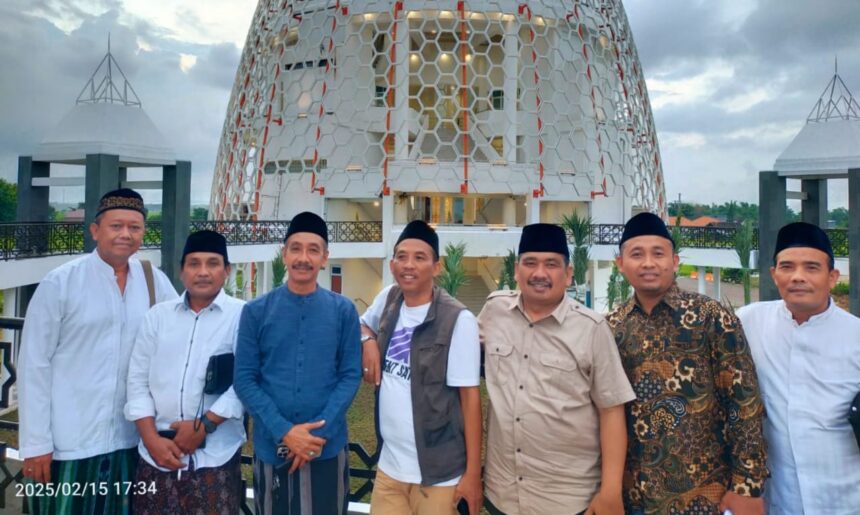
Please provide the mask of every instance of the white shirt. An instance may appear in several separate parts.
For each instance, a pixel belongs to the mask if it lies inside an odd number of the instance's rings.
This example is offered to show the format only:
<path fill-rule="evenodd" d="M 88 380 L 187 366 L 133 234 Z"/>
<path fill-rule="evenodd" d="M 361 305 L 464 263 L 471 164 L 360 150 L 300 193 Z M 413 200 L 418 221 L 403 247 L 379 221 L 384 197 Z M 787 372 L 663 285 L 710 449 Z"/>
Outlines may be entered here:
<path fill-rule="evenodd" d="M 215 432 L 207 435 L 205 448 L 196 450 L 193 455 L 195 469 L 220 466 L 230 460 L 246 439 L 242 420 L 243 406 L 231 387 L 221 395 L 203 395 L 209 358 L 214 355 L 233 353 L 240 316 L 245 302 L 229 296 L 222 290 L 211 304 L 196 314 L 185 301 L 186 296 L 154 306 L 146 316 L 136 339 L 130 361 L 128 375 L 128 401 L 125 407 L 126 418 L 131 421 L 154 416 L 157 430 L 167 430 L 173 422 L 198 418 L 209 411 L 227 419 L 219 425 Z M 157 465 L 141 440 L 138 447 L 141 457 L 154 467 L 167 471 Z M 189 456 L 184 456 L 182 461 L 188 465 Z"/>
<path fill-rule="evenodd" d="M 431 303 L 410 307 L 403 303 L 384 361 L 379 397 L 379 419 L 380 431 L 384 443 L 378 464 L 378 468 L 397 481 L 420 484 L 422 479 L 416 448 L 411 390 L 410 352 L 411 348 L 411 336 L 414 328 L 424 322 Z M 467 310 L 462 310 L 456 321 L 448 354 L 446 385 L 453 387 L 473 387 L 480 385 L 480 354 L 479 331 L 476 317 Z M 375 332 L 378 330 L 390 286 L 382 290 L 362 317 L 361 322 Z M 459 477 L 433 486 L 455 486 L 459 481 Z"/>
<path fill-rule="evenodd" d="M 141 263 L 135 258 L 129 259 L 129 271 L 124 293 L 120 292 L 113 268 L 94 252 L 68 262 L 48 273 L 38 286 L 28 308 L 23 330 L 18 367 L 18 386 L 20 413 L 20 457 L 26 458 L 52 453 L 54 459 L 65 460 L 81 459 L 136 446 L 139 438 L 136 428 L 123 417 L 123 407 L 126 401 L 126 381 L 129 356 L 138 327 L 149 307 L 149 295 Z M 171 300 L 177 296 L 172 284 L 162 272 L 153 268 L 156 301 Z"/>
<path fill-rule="evenodd" d="M 764 427 L 768 445 L 768 464 L 772 477 L 765 485 L 765 495 L 769 514 L 854 515 L 860 513 L 860 451 L 847 418 L 851 401 L 860 391 L 860 319 L 839 308 L 832 300 L 827 310 L 798 326 L 783 301 L 754 303 L 737 310 L 753 355 L 767 416 Z"/>

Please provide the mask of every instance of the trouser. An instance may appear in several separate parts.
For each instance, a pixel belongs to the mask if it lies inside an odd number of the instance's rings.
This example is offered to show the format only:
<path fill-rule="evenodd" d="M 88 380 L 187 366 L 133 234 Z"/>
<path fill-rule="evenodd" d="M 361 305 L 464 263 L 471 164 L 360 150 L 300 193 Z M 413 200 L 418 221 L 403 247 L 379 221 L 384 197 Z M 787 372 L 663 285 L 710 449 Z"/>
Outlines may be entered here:
<path fill-rule="evenodd" d="M 382 470 L 377 470 L 371 501 L 371 515 L 443 515 L 447 514 L 458 515 L 453 504 L 456 486 L 424 486 L 417 484 L 398 481 L 385 474 Z"/>

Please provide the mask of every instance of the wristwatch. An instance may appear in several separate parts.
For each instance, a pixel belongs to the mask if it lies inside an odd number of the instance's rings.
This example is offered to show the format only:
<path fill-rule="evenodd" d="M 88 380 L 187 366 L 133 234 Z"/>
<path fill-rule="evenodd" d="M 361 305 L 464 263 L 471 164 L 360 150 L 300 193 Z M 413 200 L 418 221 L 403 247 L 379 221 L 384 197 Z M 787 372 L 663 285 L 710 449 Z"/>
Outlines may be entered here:
<path fill-rule="evenodd" d="M 204 414 L 201 418 L 201 422 L 204 428 L 205 434 L 210 434 L 216 431 L 218 425 L 206 416 Z"/>
<path fill-rule="evenodd" d="M 375 339 L 375 336 L 364 334 L 360 336 L 360 341 L 362 344 L 372 339 Z"/>

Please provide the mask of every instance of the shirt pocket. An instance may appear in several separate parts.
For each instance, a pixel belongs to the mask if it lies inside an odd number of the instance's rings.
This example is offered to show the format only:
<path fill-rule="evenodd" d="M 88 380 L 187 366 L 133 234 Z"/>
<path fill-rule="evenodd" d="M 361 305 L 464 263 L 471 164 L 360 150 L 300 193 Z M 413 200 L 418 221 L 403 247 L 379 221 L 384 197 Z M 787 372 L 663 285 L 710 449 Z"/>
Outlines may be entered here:
<path fill-rule="evenodd" d="M 429 385 L 445 383 L 446 378 L 448 353 L 447 351 L 449 347 L 443 342 L 434 342 L 430 344 L 415 348 L 419 354 L 418 358 L 423 370 L 422 384 Z"/>
<path fill-rule="evenodd" d="M 541 389 L 548 398 L 571 400 L 577 405 L 589 402 L 587 387 L 578 369 L 577 362 L 572 356 L 554 353 L 541 353 L 538 358 L 541 365 L 536 376 L 538 380 L 537 388 Z"/>
<path fill-rule="evenodd" d="M 486 381 L 489 383 L 502 384 L 506 384 L 513 371 L 512 357 L 513 347 L 514 346 L 502 343 L 488 343 L 485 344 L 485 357 L 486 361 L 485 366 Z"/>

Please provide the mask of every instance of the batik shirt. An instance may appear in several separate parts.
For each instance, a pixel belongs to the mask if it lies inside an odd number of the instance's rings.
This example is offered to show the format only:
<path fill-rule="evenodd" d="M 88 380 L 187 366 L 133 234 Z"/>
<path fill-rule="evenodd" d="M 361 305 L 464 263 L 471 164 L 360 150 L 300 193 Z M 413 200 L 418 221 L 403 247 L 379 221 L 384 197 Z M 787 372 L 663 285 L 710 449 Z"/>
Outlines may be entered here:
<path fill-rule="evenodd" d="M 623 365 L 638 398 L 626 406 L 628 425 L 628 451 L 623 484 L 625 506 L 628 514 L 718 513 L 719 502 L 728 489 L 745 496 L 761 496 L 767 475 L 765 447 L 762 430 L 763 409 L 753 362 L 743 331 L 736 316 L 717 302 L 705 296 L 680 290 L 674 285 L 648 315 L 634 298 L 613 312 L 608 319 L 614 333 Z"/>

